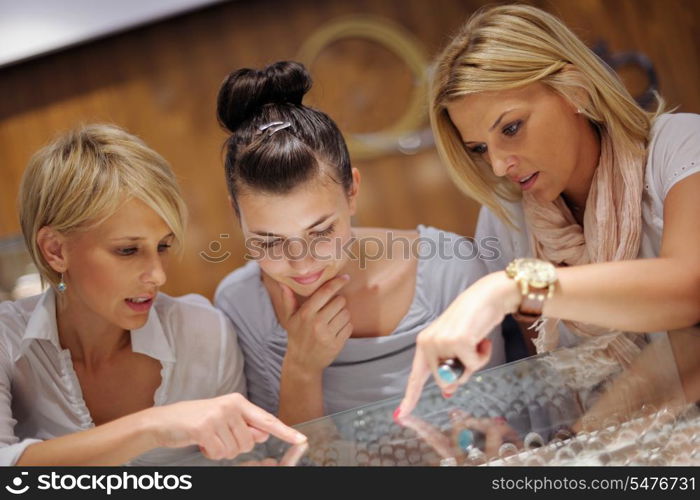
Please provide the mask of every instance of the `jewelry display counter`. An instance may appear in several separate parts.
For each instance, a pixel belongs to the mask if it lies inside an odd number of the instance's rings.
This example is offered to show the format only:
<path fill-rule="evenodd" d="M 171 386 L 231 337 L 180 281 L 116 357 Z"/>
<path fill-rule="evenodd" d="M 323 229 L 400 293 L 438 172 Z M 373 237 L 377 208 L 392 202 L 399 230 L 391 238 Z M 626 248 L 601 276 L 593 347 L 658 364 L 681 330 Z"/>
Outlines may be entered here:
<path fill-rule="evenodd" d="M 444 399 L 436 386 L 427 386 L 414 413 L 395 422 L 391 416 L 401 399 L 395 398 L 339 413 L 296 426 L 310 438 L 307 449 L 290 449 L 288 445 L 273 439 L 233 463 L 271 458 L 277 461 L 298 455 L 298 464 L 312 466 L 352 466 L 573 465 L 700 465 L 700 410 L 696 403 L 700 398 L 700 327 L 656 335 L 630 365 L 624 368 L 606 358 L 588 344 L 531 357 L 477 373 L 449 399 Z"/>
<path fill-rule="evenodd" d="M 204 458 L 195 448 L 173 450 L 161 448 L 135 460 L 130 465 L 169 465 L 186 466 L 211 465 L 393 466 L 622 466 L 700 466 L 700 327 L 650 335 L 651 340 L 628 366 L 623 367 L 607 358 L 591 343 L 561 349 L 478 372 L 449 399 L 444 399 L 438 387 L 427 385 L 415 410 L 395 423 L 393 414 L 401 398 L 392 398 L 297 425 L 296 429 L 308 436 L 308 444 L 292 446 L 273 438 L 233 460 L 212 461 Z"/>

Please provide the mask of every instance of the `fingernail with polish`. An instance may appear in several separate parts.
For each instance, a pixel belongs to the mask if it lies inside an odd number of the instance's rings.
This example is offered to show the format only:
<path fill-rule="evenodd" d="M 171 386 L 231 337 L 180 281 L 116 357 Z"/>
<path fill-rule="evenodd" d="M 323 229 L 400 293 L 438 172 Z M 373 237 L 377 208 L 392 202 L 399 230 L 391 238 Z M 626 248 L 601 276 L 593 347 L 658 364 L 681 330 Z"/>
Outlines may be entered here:
<path fill-rule="evenodd" d="M 453 397 L 454 393 L 444 392 L 442 392 L 442 394 L 443 398 L 447 399 L 451 399 L 449 398 Z"/>
<path fill-rule="evenodd" d="M 397 407 L 393 413 L 393 418 L 394 422 L 398 422 L 398 420 L 400 417 L 401 412 L 401 408 L 399 407 Z"/>

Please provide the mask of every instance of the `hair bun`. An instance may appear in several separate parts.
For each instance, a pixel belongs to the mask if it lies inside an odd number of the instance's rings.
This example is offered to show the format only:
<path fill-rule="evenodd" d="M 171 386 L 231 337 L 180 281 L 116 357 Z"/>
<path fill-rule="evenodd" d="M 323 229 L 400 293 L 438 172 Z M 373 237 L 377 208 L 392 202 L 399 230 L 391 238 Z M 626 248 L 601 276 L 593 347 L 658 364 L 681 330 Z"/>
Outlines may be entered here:
<path fill-rule="evenodd" d="M 217 116 L 220 123 L 231 132 L 235 131 L 243 122 L 254 116 L 261 107 L 271 103 L 275 104 L 290 103 L 297 105 L 301 105 L 303 97 L 311 87 L 312 83 L 311 77 L 304 66 L 300 63 L 292 61 L 279 61 L 268 66 L 261 70 L 245 68 L 234 71 L 230 73 L 220 88 L 217 100 Z"/>

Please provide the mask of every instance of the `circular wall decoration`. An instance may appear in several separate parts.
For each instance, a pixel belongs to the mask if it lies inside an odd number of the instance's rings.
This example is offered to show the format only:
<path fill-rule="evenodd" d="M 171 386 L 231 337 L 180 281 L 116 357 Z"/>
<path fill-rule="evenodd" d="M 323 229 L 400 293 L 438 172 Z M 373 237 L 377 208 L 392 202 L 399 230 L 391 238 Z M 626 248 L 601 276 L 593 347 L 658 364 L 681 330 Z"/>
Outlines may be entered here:
<path fill-rule="evenodd" d="M 338 19 L 324 26 L 315 32 L 305 41 L 297 54 L 297 58 L 309 68 L 324 48 L 336 41 L 351 38 L 365 39 L 378 43 L 398 56 L 408 67 L 414 76 L 414 87 L 404 113 L 390 126 L 377 132 L 357 134 L 346 134 L 346 141 L 351 154 L 358 159 L 368 159 L 391 152 L 401 151 L 405 153 L 414 152 L 425 143 L 426 100 L 427 84 L 426 72 L 428 64 L 425 52 L 416 38 L 409 32 L 400 26 L 388 20 L 367 16 L 352 16 Z"/>

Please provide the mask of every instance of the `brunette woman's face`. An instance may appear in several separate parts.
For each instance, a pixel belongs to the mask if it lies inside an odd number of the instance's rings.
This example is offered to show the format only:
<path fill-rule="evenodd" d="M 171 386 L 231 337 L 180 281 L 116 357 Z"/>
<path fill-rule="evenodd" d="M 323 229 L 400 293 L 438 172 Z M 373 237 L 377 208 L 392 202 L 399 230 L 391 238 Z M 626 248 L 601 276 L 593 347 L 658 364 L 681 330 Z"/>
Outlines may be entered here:
<path fill-rule="evenodd" d="M 591 174 L 588 167 L 579 168 L 583 158 L 588 158 L 592 152 L 583 150 L 590 147 L 590 141 L 585 141 L 586 134 L 591 135 L 590 122 L 568 101 L 541 83 L 536 83 L 514 90 L 477 93 L 460 98 L 447 105 L 449 117 L 457 129 L 466 148 L 473 158 L 483 158 L 497 176 L 506 177 L 523 191 L 528 191 L 540 202 L 553 201 L 565 191 L 585 182 Z"/>
<path fill-rule="evenodd" d="M 288 285 L 297 295 L 308 297 L 323 284 L 337 275 L 349 260 L 348 252 L 342 250 L 352 243 L 351 217 L 356 211 L 355 201 L 359 187 L 359 172 L 353 168 L 353 186 L 349 192 L 324 172 L 286 194 L 270 194 L 244 189 L 238 198 L 240 220 L 249 255 L 258 262 L 263 272 L 276 281 Z"/>

